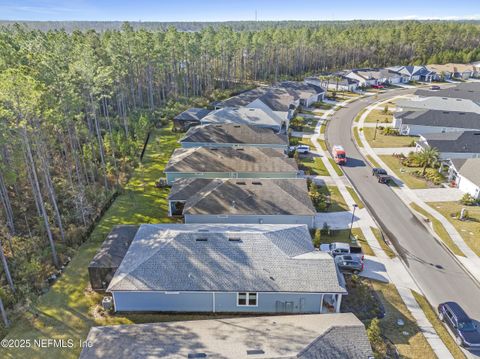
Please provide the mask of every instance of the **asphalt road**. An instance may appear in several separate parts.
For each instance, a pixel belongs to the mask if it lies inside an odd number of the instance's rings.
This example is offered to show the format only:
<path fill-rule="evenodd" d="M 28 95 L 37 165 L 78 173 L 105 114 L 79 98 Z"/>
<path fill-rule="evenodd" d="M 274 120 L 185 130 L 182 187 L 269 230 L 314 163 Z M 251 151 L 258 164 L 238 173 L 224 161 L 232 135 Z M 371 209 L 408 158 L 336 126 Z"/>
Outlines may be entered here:
<path fill-rule="evenodd" d="M 432 305 L 437 306 L 440 302 L 451 301 L 458 302 L 473 319 L 480 322 L 480 288 L 456 261 L 448 251 L 440 244 L 436 240 L 408 208 L 387 185 L 381 184 L 371 175 L 371 168 L 365 161 L 353 142 L 351 132 L 351 128 L 355 117 L 363 108 L 376 101 L 389 98 L 397 95 L 412 93 L 411 88 L 386 92 L 377 98 L 371 97 L 358 100 L 337 111 L 330 122 L 327 129 L 327 140 L 330 147 L 335 144 L 342 145 L 346 150 L 348 161 L 344 171 L 363 199 L 370 212 L 374 216 L 397 250 L 419 286 L 423 291 Z"/>

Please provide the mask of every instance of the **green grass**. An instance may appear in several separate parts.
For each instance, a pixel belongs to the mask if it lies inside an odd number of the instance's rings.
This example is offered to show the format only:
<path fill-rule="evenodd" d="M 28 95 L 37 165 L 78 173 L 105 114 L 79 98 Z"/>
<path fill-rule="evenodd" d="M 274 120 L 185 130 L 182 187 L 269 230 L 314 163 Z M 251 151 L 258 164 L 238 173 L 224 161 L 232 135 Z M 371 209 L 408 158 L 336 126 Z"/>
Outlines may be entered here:
<path fill-rule="evenodd" d="M 438 335 L 450 352 L 455 359 L 461 359 L 466 357 L 462 351 L 457 345 L 455 341 L 450 334 L 438 317 L 435 310 L 430 304 L 424 296 L 412 290 L 412 293 L 415 299 L 425 314 L 428 320 L 431 324 Z"/>
<path fill-rule="evenodd" d="M 111 228 L 117 224 L 129 224 L 171 222 L 167 215 L 167 201 L 168 189 L 156 189 L 154 185 L 156 179 L 163 175 L 163 169 L 173 149 L 177 144 L 178 137 L 166 129 L 156 130 L 150 140 L 144 160 L 144 165 L 136 169 L 124 192 L 114 202 L 93 231 L 88 241 L 80 247 L 60 279 L 42 296 L 12 325 L 6 339 L 34 339 L 41 338 L 74 339 L 76 347 L 72 349 L 51 348 L 45 349 L 36 348 L 0 350 L 0 358 L 77 358 L 81 350 L 78 346 L 78 341 L 85 338 L 91 326 L 96 325 L 125 324 L 140 322 L 150 322 L 168 320 L 169 316 L 153 314 L 119 315 L 106 316 L 101 314 L 99 307 L 102 296 L 89 290 L 88 272 L 86 268 Z"/>
<path fill-rule="evenodd" d="M 458 202 L 431 202 L 433 203 L 426 203 L 442 214 L 457 230 L 463 239 L 472 250 L 480 257 L 480 207 L 476 206 L 465 206 Z M 469 219 L 465 220 L 460 220 L 456 218 L 456 214 L 461 212 L 462 208 L 464 208 L 468 211 Z"/>
<path fill-rule="evenodd" d="M 327 151 L 328 151 L 325 140 L 319 139 L 317 141 L 322 149 L 322 150 Z"/>
<path fill-rule="evenodd" d="M 361 117 L 365 112 L 367 109 L 365 108 L 361 110 L 357 115 L 354 120 L 354 122 L 358 122 L 357 123 L 359 122 Z"/>
<path fill-rule="evenodd" d="M 376 138 L 374 141 L 375 128 L 369 127 L 364 127 L 363 130 L 366 139 L 369 143 L 371 147 L 378 148 L 408 147 L 409 147 L 412 142 L 413 141 L 418 139 L 418 137 L 412 136 L 404 136 L 386 135 L 382 134 L 382 130 L 378 128 Z"/>
<path fill-rule="evenodd" d="M 343 172 L 339 166 L 334 160 L 333 158 L 329 157 L 328 156 L 328 160 L 329 160 L 331 164 L 338 176 L 343 176 Z"/>
<path fill-rule="evenodd" d="M 299 157 L 300 161 L 302 165 L 308 169 L 311 175 L 326 176 L 330 176 L 330 175 L 323 162 L 320 157 Z"/>
<path fill-rule="evenodd" d="M 357 204 L 359 209 L 365 208 L 364 207 L 364 205 L 357 193 L 352 187 L 346 186 L 347 191 L 348 191 L 354 200 L 356 204 Z"/>
<path fill-rule="evenodd" d="M 377 161 L 370 155 L 366 155 L 366 158 L 371 165 L 372 167 L 377 168 L 381 167 Z"/>
<path fill-rule="evenodd" d="M 361 228 L 352 228 L 352 233 L 355 237 L 357 239 L 357 243 L 361 246 L 362 250 L 365 255 L 374 256 L 376 256 L 375 255 L 372 249 L 368 243 Z"/>
<path fill-rule="evenodd" d="M 343 229 L 339 230 L 331 230 L 331 235 L 325 234 L 321 234 L 321 238 L 320 243 L 324 244 L 325 243 L 329 243 L 340 242 L 345 243 L 354 244 L 349 236 L 350 230 L 348 229 Z M 360 245 L 364 254 L 374 256 L 373 250 L 371 248 L 368 244 L 362 231 L 360 228 L 353 228 L 351 233 L 356 239 L 357 245 Z"/>
<path fill-rule="evenodd" d="M 424 217 L 430 219 L 428 220 L 432 223 L 433 229 L 438 236 L 452 252 L 456 255 L 461 256 L 465 256 L 463 253 L 453 241 L 444 227 L 441 222 L 431 215 L 426 211 L 415 203 L 411 202 L 410 205 L 413 209 Z"/>
<path fill-rule="evenodd" d="M 392 123 L 393 119 L 393 114 L 389 111 L 386 115 L 383 110 L 384 109 L 378 110 L 380 109 L 375 109 L 371 111 L 370 112 L 365 120 L 365 123 L 376 123 L 378 119 L 379 126 L 380 125 L 387 123 Z"/>
<path fill-rule="evenodd" d="M 393 250 L 387 245 L 383 239 L 380 229 L 374 227 L 370 227 L 374 235 L 383 251 L 386 253 L 389 258 L 393 258 L 396 257 L 396 256 Z"/>
<path fill-rule="evenodd" d="M 333 186 L 322 186 L 318 187 L 319 192 L 320 192 L 328 196 L 330 196 L 331 204 L 327 211 L 327 212 L 348 211 L 349 209 L 345 201 L 338 188 L 339 187 Z"/>
<path fill-rule="evenodd" d="M 324 122 L 320 127 L 320 134 L 324 134 L 326 130 L 326 122 Z"/>
<path fill-rule="evenodd" d="M 424 189 L 429 188 L 428 182 L 421 178 L 416 177 L 413 175 L 411 173 L 419 169 L 417 168 L 407 167 L 402 165 L 399 159 L 393 156 L 389 155 L 381 155 L 379 156 L 386 165 L 394 172 L 395 176 L 401 180 L 406 186 L 412 189 Z"/>
<path fill-rule="evenodd" d="M 303 127 L 303 132 L 306 133 L 314 133 L 319 120 L 317 119 L 309 118 L 305 118 L 305 124 Z"/>
<path fill-rule="evenodd" d="M 358 146 L 362 148 L 364 147 L 363 143 L 360 138 L 359 134 L 359 130 L 357 126 L 353 127 L 353 132 L 355 140 Z"/>

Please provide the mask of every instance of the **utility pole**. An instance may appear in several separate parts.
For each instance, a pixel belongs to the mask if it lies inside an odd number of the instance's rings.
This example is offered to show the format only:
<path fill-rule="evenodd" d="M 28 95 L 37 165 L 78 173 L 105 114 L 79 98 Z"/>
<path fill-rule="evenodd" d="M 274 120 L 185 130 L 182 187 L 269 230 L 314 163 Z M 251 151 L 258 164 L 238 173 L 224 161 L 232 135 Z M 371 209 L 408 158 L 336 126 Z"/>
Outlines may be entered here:
<path fill-rule="evenodd" d="M 374 141 L 376 140 L 377 130 L 379 121 L 377 118 L 376 123 L 375 130 L 373 139 Z"/>
<path fill-rule="evenodd" d="M 350 227 L 349 232 L 349 233 L 348 237 L 350 241 L 350 239 L 352 231 L 353 224 L 354 220 L 355 211 L 358 206 L 359 205 L 355 204 L 352 205 L 353 209 L 352 214 Z"/>

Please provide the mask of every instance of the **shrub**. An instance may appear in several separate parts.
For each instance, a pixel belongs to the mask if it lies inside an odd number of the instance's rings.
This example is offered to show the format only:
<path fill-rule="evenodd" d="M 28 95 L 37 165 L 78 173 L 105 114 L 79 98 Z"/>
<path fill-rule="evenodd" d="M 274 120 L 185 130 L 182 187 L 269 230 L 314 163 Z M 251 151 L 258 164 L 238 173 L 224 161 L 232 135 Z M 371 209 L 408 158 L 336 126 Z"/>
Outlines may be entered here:
<path fill-rule="evenodd" d="M 399 133 L 398 129 L 393 128 L 389 127 L 385 127 L 382 132 L 384 135 L 391 136 L 398 136 L 399 134 Z"/>
<path fill-rule="evenodd" d="M 376 358 L 384 358 L 387 351 L 387 347 L 384 340 L 383 341 L 382 332 L 380 327 L 380 323 L 378 318 L 374 318 L 370 323 L 367 329 L 367 335 L 370 342 Z"/>
<path fill-rule="evenodd" d="M 321 230 L 316 228 L 313 240 L 313 245 L 318 248 L 320 246 L 321 240 Z"/>
<path fill-rule="evenodd" d="M 330 232 L 330 227 L 327 222 L 324 222 L 322 227 L 321 232 L 323 234 L 329 234 Z"/>
<path fill-rule="evenodd" d="M 290 146 L 295 146 L 299 144 L 299 139 L 296 137 L 294 137 L 290 136 L 289 139 Z"/>
<path fill-rule="evenodd" d="M 466 193 L 466 195 L 465 193 L 461 199 L 460 198 L 460 203 L 464 205 L 471 206 L 478 204 L 478 200 L 475 200 L 470 194 Z"/>

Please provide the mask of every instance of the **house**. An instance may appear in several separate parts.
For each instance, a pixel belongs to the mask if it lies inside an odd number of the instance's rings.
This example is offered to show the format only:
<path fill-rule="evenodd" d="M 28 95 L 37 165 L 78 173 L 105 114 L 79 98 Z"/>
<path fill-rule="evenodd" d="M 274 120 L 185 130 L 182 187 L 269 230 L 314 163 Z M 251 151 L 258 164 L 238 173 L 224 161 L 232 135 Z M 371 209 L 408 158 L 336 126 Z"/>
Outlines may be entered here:
<path fill-rule="evenodd" d="M 251 225 L 227 224 L 223 225 L 201 224 L 142 224 L 139 229 L 129 249 L 108 288 L 108 292 L 112 294 L 115 312 L 193 312 L 228 313 L 312 313 L 339 312 L 342 298 L 346 294 L 345 283 L 331 256 L 314 248 L 307 225 Z"/>
<path fill-rule="evenodd" d="M 455 86 L 434 91 L 430 90 L 425 90 L 421 89 L 416 91 L 415 95 L 422 97 L 435 97 L 456 98 L 460 99 L 471 100 L 480 106 L 480 82 L 467 82 L 456 84 Z"/>
<path fill-rule="evenodd" d="M 304 82 L 288 81 L 281 82 L 278 84 L 276 86 L 284 89 L 294 96 L 296 100 L 298 100 L 300 106 L 309 107 L 315 102 L 324 101 L 325 91 L 321 86 L 320 83 L 315 81 L 310 80 L 305 80 Z"/>
<path fill-rule="evenodd" d="M 270 88 L 265 86 L 264 87 L 260 87 L 245 91 L 241 93 L 231 97 L 225 100 L 217 102 L 215 105 L 216 109 L 220 108 L 229 107 L 245 107 L 247 106 L 268 92 Z"/>
<path fill-rule="evenodd" d="M 202 108 L 191 108 L 174 117 L 173 121 L 174 125 L 174 129 L 178 131 L 187 131 L 190 127 L 194 126 L 199 125 L 202 118 L 209 114 L 211 110 L 206 109 Z"/>
<path fill-rule="evenodd" d="M 476 199 L 480 199 L 480 158 L 471 158 L 467 159 L 454 159 L 450 161 L 449 174 L 448 179 L 452 183 L 463 192 L 469 194 Z"/>
<path fill-rule="evenodd" d="M 92 327 L 86 340 L 90 345 L 83 348 L 79 359 L 142 358 L 162 358 L 166 359 L 197 358 L 251 359 L 257 357 L 264 359 L 293 358 L 306 358 L 327 359 L 338 358 L 361 359 L 373 359 L 373 354 L 364 325 L 351 313 L 340 313 L 336 314 L 322 314 L 250 317 L 244 317 L 225 319 L 196 320 L 190 321 Z"/>
<path fill-rule="evenodd" d="M 416 142 L 416 149 L 419 150 L 430 147 L 435 148 L 439 151 L 441 160 L 463 159 L 472 158 L 480 158 L 480 131 L 463 131 L 461 132 L 454 132 L 438 133 L 424 134 L 420 136 L 420 140 Z"/>
<path fill-rule="evenodd" d="M 230 123 L 223 123 L 225 124 L 207 125 L 198 126 L 190 129 L 180 141 L 182 148 L 199 147 L 259 147 L 274 148 L 286 151 L 288 148 L 288 139 L 286 135 L 277 133 L 268 128 L 257 127 L 248 125 L 241 125 Z"/>
<path fill-rule="evenodd" d="M 430 82 L 436 79 L 436 73 L 435 71 L 424 66 L 416 66 L 410 65 L 412 66 L 399 66 L 389 67 L 389 69 L 400 74 L 401 75 L 406 76 L 406 82 L 413 81 L 419 81 Z"/>
<path fill-rule="evenodd" d="M 440 97 L 418 97 L 411 99 L 397 99 L 396 104 L 397 112 L 405 111 L 428 110 L 448 111 L 463 112 L 471 112 L 480 114 L 480 105 L 470 100 L 458 98 Z"/>
<path fill-rule="evenodd" d="M 248 147 L 220 148 L 194 147 L 196 148 L 180 148 L 175 150 L 165 168 L 164 172 L 166 176 L 168 184 L 172 184 L 175 179 L 182 178 L 296 178 L 298 174 L 298 167 L 296 161 L 292 158 L 288 158 L 282 150 L 269 148 Z"/>
<path fill-rule="evenodd" d="M 439 80 L 444 79 L 461 79 L 466 80 L 473 76 L 476 72 L 474 65 L 472 64 L 446 63 L 448 64 L 436 64 L 428 65 L 427 67 L 430 71 L 434 71 L 438 75 L 437 77 Z"/>
<path fill-rule="evenodd" d="M 169 215 L 184 215 L 185 223 L 221 223 L 300 224 L 306 224 L 309 228 L 313 228 L 316 211 L 309 196 L 306 180 L 302 178 L 289 179 L 180 179 L 174 182 L 168 199 L 169 203 Z"/>
<path fill-rule="evenodd" d="M 377 85 L 379 82 L 379 74 L 377 69 L 356 69 L 345 72 L 345 77 L 358 82 L 360 87 L 368 87 L 373 85 Z"/>
<path fill-rule="evenodd" d="M 470 130 L 480 130 L 480 114 L 473 112 L 446 111 L 436 110 L 424 110 L 410 111 L 395 112 L 393 116 L 393 126 L 398 129 L 400 134 L 405 135 L 418 135 L 430 133 L 435 133 L 456 132 Z"/>
<path fill-rule="evenodd" d="M 215 110 L 211 112 L 201 120 L 201 124 L 205 125 L 210 124 L 224 124 L 231 123 L 241 125 L 248 125 L 263 128 L 270 129 L 276 132 L 280 132 L 285 124 L 278 116 L 274 116 L 259 108 L 237 107 L 226 107 Z"/>
<path fill-rule="evenodd" d="M 318 81 L 321 85 L 329 90 L 334 91 L 344 91 L 353 92 L 357 90 L 359 86 L 359 82 L 350 78 L 346 77 L 342 75 L 334 76 L 328 80 L 320 80 L 317 78 L 307 78 L 306 81 L 314 81 L 314 80 Z"/>
<path fill-rule="evenodd" d="M 474 71 L 474 75 L 472 76 L 476 77 L 480 77 L 480 61 L 476 61 L 478 62 L 473 62 L 472 64 Z"/>

